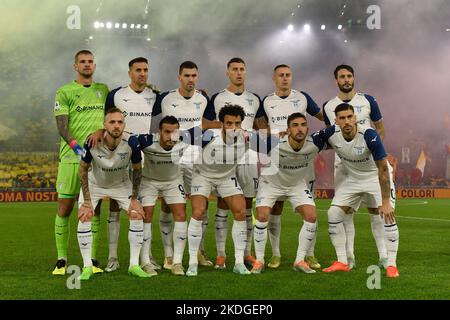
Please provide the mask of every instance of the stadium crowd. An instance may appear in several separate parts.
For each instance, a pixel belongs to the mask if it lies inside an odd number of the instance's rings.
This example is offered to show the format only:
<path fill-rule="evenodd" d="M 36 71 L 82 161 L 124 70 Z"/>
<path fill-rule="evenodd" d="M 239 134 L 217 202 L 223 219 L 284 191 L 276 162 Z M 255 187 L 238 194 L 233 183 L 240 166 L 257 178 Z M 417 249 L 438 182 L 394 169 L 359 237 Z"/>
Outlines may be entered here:
<path fill-rule="evenodd" d="M 6 152 L 4 153 L 0 153 L 0 189 L 5 190 L 9 190 L 18 189 L 22 190 L 27 189 L 54 189 L 55 187 L 58 159 L 58 153 L 37 153 L 15 152 Z"/>

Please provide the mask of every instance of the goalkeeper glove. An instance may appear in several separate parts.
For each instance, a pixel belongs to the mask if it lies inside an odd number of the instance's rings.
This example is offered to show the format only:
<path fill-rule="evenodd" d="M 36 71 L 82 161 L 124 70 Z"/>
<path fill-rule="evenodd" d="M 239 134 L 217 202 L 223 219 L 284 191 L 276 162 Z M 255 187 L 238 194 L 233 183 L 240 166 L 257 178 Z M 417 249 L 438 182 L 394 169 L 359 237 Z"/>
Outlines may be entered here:
<path fill-rule="evenodd" d="M 79 158 L 80 158 L 84 157 L 86 153 L 85 149 L 79 146 L 76 140 L 72 140 L 69 145 L 77 156 Z"/>

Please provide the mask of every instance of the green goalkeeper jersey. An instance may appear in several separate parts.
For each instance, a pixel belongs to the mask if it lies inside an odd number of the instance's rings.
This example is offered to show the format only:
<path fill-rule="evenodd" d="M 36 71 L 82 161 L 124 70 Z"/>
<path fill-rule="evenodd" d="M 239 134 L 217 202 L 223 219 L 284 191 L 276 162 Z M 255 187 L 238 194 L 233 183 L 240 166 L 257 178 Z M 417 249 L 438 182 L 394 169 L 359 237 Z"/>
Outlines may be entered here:
<path fill-rule="evenodd" d="M 64 115 L 68 115 L 68 130 L 72 136 L 76 139 L 79 145 L 83 146 L 88 135 L 103 127 L 105 101 L 109 91 L 108 87 L 104 84 L 93 82 L 88 88 L 74 81 L 59 88 L 56 93 L 54 111 L 54 116 Z M 61 138 L 60 149 L 60 162 L 69 163 L 78 163 L 79 159 L 65 140 Z"/>

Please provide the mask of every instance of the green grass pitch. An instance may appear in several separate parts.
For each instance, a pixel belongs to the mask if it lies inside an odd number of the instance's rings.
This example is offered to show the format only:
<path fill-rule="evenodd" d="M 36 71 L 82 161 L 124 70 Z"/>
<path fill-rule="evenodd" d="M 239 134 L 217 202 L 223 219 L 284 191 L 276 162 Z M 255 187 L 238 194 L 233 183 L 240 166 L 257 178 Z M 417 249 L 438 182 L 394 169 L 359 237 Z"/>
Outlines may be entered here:
<path fill-rule="evenodd" d="M 369 290 L 366 285 L 368 277 L 367 267 L 377 263 L 378 257 L 374 240 L 371 233 L 369 215 L 362 209 L 355 217 L 356 238 L 355 245 L 357 268 L 349 273 L 326 274 L 320 271 L 312 275 L 295 272 L 291 268 L 295 257 L 301 220 L 286 203 L 282 218 L 281 244 L 282 264 L 278 270 L 267 269 L 262 275 L 239 276 L 232 273 L 234 254 L 231 236 L 231 218 L 227 242 L 227 269 L 219 271 L 212 268 L 200 267 L 198 276 L 194 278 L 173 276 L 165 270 L 155 277 L 148 279 L 138 279 L 127 276 L 128 256 L 128 243 L 127 238 L 128 222 L 125 214 L 122 215 L 119 254 L 121 269 L 113 273 L 95 276 L 93 280 L 82 284 L 79 290 L 66 288 L 66 277 L 57 277 L 50 275 L 56 259 L 53 227 L 57 203 L 0 203 L 1 220 L 0 229 L 0 299 L 147 299 L 151 300 L 220 299 L 264 299 L 268 300 L 333 299 L 450 299 L 450 200 L 413 199 L 397 201 L 396 211 L 400 235 L 398 262 L 400 277 L 396 279 L 388 279 L 382 270 L 381 289 Z M 319 227 L 315 254 L 324 268 L 336 258 L 327 231 L 326 213 L 330 200 L 317 200 Z M 68 265 L 82 265 L 76 237 L 77 215 L 73 214 L 71 220 L 71 229 Z M 102 207 L 101 237 L 98 258 L 104 268 L 107 258 L 107 202 Z M 211 202 L 209 225 L 206 238 L 207 253 L 211 258 L 215 258 L 214 223 L 215 202 Z M 163 258 L 158 222 L 158 213 L 154 217 L 152 254 L 161 263 Z M 271 251 L 269 241 L 266 250 L 266 259 L 270 259 Z M 188 261 L 188 251 L 186 246 L 184 261 L 185 269 Z"/>

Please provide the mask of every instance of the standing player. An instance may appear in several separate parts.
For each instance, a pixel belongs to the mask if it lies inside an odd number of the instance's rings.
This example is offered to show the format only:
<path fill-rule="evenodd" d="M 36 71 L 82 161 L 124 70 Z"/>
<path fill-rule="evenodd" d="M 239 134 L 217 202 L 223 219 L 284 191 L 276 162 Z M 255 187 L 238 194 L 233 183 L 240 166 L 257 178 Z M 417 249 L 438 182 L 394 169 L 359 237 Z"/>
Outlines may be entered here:
<path fill-rule="evenodd" d="M 137 198 L 142 175 L 141 162 L 141 156 L 138 139 L 134 136 L 127 140 L 123 139 L 123 133 L 125 125 L 124 117 L 120 109 L 113 108 L 108 110 L 105 116 L 104 126 L 106 135 L 102 142 L 91 148 L 86 142 L 85 147 L 86 153 L 81 159 L 79 172 L 83 198 L 80 196 L 79 207 L 78 240 L 84 265 L 80 280 L 89 280 L 93 274 L 91 258 L 92 224 L 93 209 L 102 198 L 107 197 L 114 199 L 120 207 L 128 212 L 130 221 L 128 237 L 130 245 L 130 257 L 129 274 L 142 278 L 151 277 L 139 267 L 139 255 L 143 240 L 143 209 Z M 130 181 L 128 169 L 131 160 L 132 166 L 132 181 Z M 88 172 L 92 164 L 92 170 Z"/>
<path fill-rule="evenodd" d="M 104 116 L 104 107 L 109 88 L 103 84 L 93 82 L 93 77 L 96 67 L 93 54 L 87 50 L 80 50 L 75 56 L 75 62 L 73 67 L 77 74 L 75 81 L 66 84 L 57 90 L 54 109 L 58 131 L 61 137 L 59 162 L 56 189 L 58 193 L 58 211 L 55 221 L 55 236 L 58 258 L 56 265 L 53 271 L 53 275 L 65 275 L 67 262 L 67 252 L 69 236 L 69 218 L 80 189 L 80 183 L 78 174 L 79 166 L 79 160 L 84 153 L 83 147 L 79 146 L 84 144 L 86 137 L 92 132 L 102 127 Z M 98 207 L 92 220 L 93 248 L 92 257 L 95 259 L 98 242 L 99 217 L 100 211 Z M 94 273 L 103 272 L 98 266 L 98 260 L 93 260 Z"/>
<path fill-rule="evenodd" d="M 274 69 L 272 79 L 275 85 L 275 92 L 267 96 L 263 100 L 263 107 L 271 132 L 285 132 L 287 128 L 286 124 L 289 116 L 294 113 L 299 112 L 305 115 L 308 114 L 315 117 L 323 122 L 323 115 L 321 110 L 310 96 L 305 92 L 292 89 L 292 81 L 293 77 L 291 69 L 287 64 L 279 64 Z M 270 241 L 272 246 L 272 256 L 268 264 L 268 268 L 278 268 L 281 262 L 281 255 L 279 246 L 281 229 L 281 215 L 283 208 L 283 201 L 278 201 L 274 206 L 269 218 L 268 228 Z M 307 255 L 306 260 L 312 268 L 317 269 L 321 267 L 314 255 L 314 245 L 312 245 L 310 250 Z M 313 242 L 317 240 L 314 237 Z"/>
<path fill-rule="evenodd" d="M 357 209 L 363 199 L 366 204 L 370 214 L 384 218 L 384 238 L 387 249 L 387 277 L 398 277 L 399 273 L 396 264 L 396 259 L 399 242 L 399 234 L 394 215 L 394 202 L 391 197 L 392 187 L 390 181 L 385 149 L 378 133 L 372 128 L 358 124 L 356 118 L 353 107 L 347 103 L 342 103 L 335 107 L 335 125 L 323 130 L 318 134 L 322 140 L 331 146 L 339 157 L 346 173 L 345 179 L 335 186 L 335 194 L 328 212 L 329 232 L 331 240 L 336 250 L 338 260 L 329 267 L 322 270 L 325 272 L 350 271 L 346 249 L 346 237 L 343 222 L 346 215 L 349 211 Z"/>
<path fill-rule="evenodd" d="M 196 90 L 196 85 L 198 81 L 198 67 L 193 61 L 185 61 L 180 65 L 178 78 L 180 85 L 178 89 L 162 93 L 157 100 L 155 104 L 152 116 L 152 127 L 151 132 L 156 132 L 161 119 L 166 116 L 174 116 L 178 120 L 181 130 L 188 130 L 195 127 L 201 127 L 205 120 L 203 117 L 208 104 L 208 98 L 202 91 Z M 173 262 L 173 231 L 172 226 L 173 218 L 167 205 L 162 201 L 160 217 L 160 230 L 165 253 L 164 268 L 170 270 Z M 199 153 L 193 145 L 184 154 L 181 164 L 185 190 L 186 194 L 190 194 L 190 190 L 192 175 L 192 165 Z M 202 249 L 199 253 L 199 259 L 202 265 L 212 266 L 212 262 L 207 259 Z M 206 230 L 209 215 L 205 214 L 202 229 L 204 234 Z"/>
<path fill-rule="evenodd" d="M 158 95 L 153 89 L 149 89 L 147 84 L 149 72 L 148 60 L 143 57 L 138 57 L 131 60 L 128 65 L 129 69 L 128 74 L 130 78 L 130 84 L 125 87 L 120 87 L 115 89 L 110 92 L 106 100 L 105 111 L 117 107 L 121 109 L 126 119 L 126 124 L 125 131 L 129 134 L 149 134 L 152 114 L 154 104 Z M 117 251 L 120 228 L 120 210 L 116 201 L 110 200 L 110 210 L 108 222 L 109 250 L 108 264 L 104 271 L 111 272 L 119 268 L 119 264 Z M 156 269 L 161 268 L 152 257 L 151 250 L 152 226 L 151 222 L 146 218 L 144 221 L 144 237 L 141 255 L 141 264 L 143 269 L 149 273 L 154 274 Z"/>
<path fill-rule="evenodd" d="M 328 127 L 334 124 L 336 106 L 342 103 L 348 103 L 354 107 L 357 121 L 359 125 L 369 126 L 372 122 L 383 142 L 385 131 L 381 113 L 376 99 L 369 95 L 356 92 L 355 88 L 354 71 L 352 67 L 347 65 L 339 65 L 334 69 L 334 74 L 339 91 L 336 97 L 324 103 L 323 110 L 325 123 Z M 383 227 L 383 222 L 378 215 L 370 215 L 372 232 L 375 239 L 379 255 L 379 266 L 386 268 L 387 258 L 386 246 L 384 242 Z M 355 267 L 354 242 L 355 232 L 353 220 L 353 211 L 350 211 L 345 215 L 343 224 L 345 229 L 346 235 L 347 255 L 349 263 L 351 269 Z M 335 188 L 345 179 L 346 175 L 345 169 L 339 157 L 335 157 Z M 391 176 L 391 184 L 393 187 L 393 180 Z M 392 167 L 388 164 L 390 172 Z"/>
<path fill-rule="evenodd" d="M 229 80 L 229 84 L 227 88 L 212 96 L 210 104 L 204 117 L 210 120 L 218 120 L 218 115 L 221 108 L 231 104 L 241 106 L 245 112 L 245 118 L 242 124 L 242 129 L 246 130 L 250 130 L 258 127 L 258 123 L 263 128 L 267 127 L 261 105 L 260 98 L 255 94 L 245 89 L 246 67 L 244 60 L 237 57 L 231 59 L 227 64 L 227 75 Z M 251 249 L 253 229 L 253 217 L 252 213 L 253 199 L 255 197 L 258 182 L 257 161 L 257 153 L 250 151 L 246 157 L 247 161 L 243 164 L 237 165 L 237 176 L 240 186 L 242 187 L 246 203 L 247 241 L 244 260 L 247 265 L 252 266 L 255 260 L 251 253 Z M 225 264 L 226 256 L 225 249 L 228 226 L 227 220 L 228 216 L 228 207 L 222 198 L 218 198 L 215 225 L 215 232 L 217 251 L 217 256 L 215 266 L 216 269 L 225 269 Z M 215 127 L 220 128 L 221 123 L 216 121 L 218 125 Z"/>
<path fill-rule="evenodd" d="M 144 154 L 144 158 L 143 177 L 140 195 L 141 200 L 145 214 L 145 219 L 151 222 L 153 214 L 155 203 L 159 195 L 161 195 L 173 214 L 175 221 L 173 235 L 174 250 L 171 271 L 173 275 L 184 275 L 182 260 L 187 238 L 186 203 L 185 197 L 184 184 L 179 164 L 180 160 L 184 153 L 191 145 L 180 141 L 179 143 L 179 124 L 177 119 L 172 116 L 166 116 L 161 121 L 159 127 L 159 133 L 152 135 L 139 135 L 139 145 Z"/>
<path fill-rule="evenodd" d="M 281 198 L 288 198 L 296 212 L 303 217 L 304 222 L 299 234 L 297 255 L 293 265 L 294 270 L 309 273 L 317 272 L 309 267 L 309 263 L 305 261 L 306 255 L 314 244 L 313 240 L 316 236 L 317 224 L 317 219 L 315 203 L 313 197 L 313 188 L 314 180 L 310 180 L 314 175 L 314 160 L 317 153 L 325 147 L 323 141 L 317 136 L 308 136 L 308 127 L 305 115 L 298 113 L 293 113 L 287 119 L 287 137 L 283 138 L 278 146 L 277 153 L 275 148 L 271 154 L 271 162 L 277 164 L 277 171 L 265 174 L 264 169 L 261 174 L 256 203 L 257 219 L 254 232 L 256 261 L 251 272 L 257 274 L 262 272 L 264 268 L 264 257 L 267 235 L 268 217 L 276 201 Z"/>

